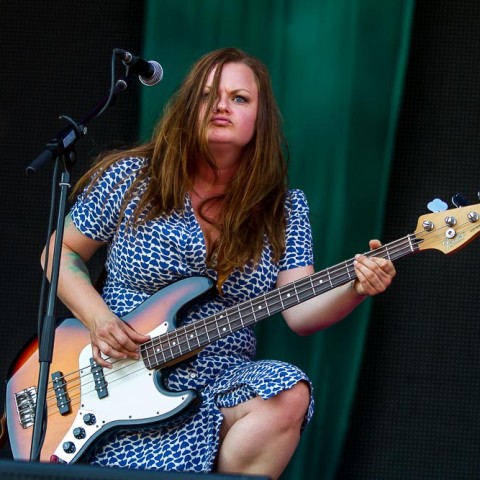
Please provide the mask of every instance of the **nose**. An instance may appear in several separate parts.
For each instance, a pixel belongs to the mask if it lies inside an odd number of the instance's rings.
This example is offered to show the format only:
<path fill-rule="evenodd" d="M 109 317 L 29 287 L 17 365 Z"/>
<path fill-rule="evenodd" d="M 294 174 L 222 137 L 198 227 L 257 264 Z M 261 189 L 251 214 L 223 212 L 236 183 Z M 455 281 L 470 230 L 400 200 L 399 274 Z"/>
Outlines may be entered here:
<path fill-rule="evenodd" d="M 223 111 L 221 112 L 229 111 L 228 103 L 228 99 L 224 96 L 220 96 L 214 105 L 213 110 L 214 112 L 218 112 Z"/>

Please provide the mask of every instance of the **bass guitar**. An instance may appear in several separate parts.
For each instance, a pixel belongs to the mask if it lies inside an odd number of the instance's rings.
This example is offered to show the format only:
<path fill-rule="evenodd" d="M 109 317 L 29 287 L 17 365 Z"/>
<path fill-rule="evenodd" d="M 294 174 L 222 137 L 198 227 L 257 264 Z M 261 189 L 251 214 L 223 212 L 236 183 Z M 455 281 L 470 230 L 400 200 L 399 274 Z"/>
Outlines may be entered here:
<path fill-rule="evenodd" d="M 114 361 L 112 369 L 104 369 L 93 363 L 89 332 L 79 320 L 72 318 L 62 321 L 56 328 L 47 399 L 46 428 L 40 461 L 68 463 L 77 462 L 94 443 L 107 432 L 117 428 L 150 426 L 172 418 L 185 411 L 200 399 L 199 394 L 192 390 L 173 392 L 166 389 L 162 382 L 162 371 L 195 354 L 211 343 L 234 332 L 355 279 L 353 258 L 241 303 L 210 317 L 185 325 L 178 321 L 186 309 L 213 291 L 215 287 L 213 279 L 202 276 L 185 278 L 158 291 L 123 319 L 139 332 L 148 333 L 152 339 L 141 345 L 140 361 L 124 360 Z M 474 239 L 480 232 L 480 204 L 424 215 L 419 218 L 415 232 L 364 254 L 394 260 L 429 249 L 436 249 L 445 254 L 453 253 Z M 38 374 L 38 338 L 33 338 L 20 353 L 13 363 L 7 379 L 5 412 L 11 449 L 15 459 L 28 460 L 34 423 Z M 141 402 L 133 392 L 141 393 Z"/>

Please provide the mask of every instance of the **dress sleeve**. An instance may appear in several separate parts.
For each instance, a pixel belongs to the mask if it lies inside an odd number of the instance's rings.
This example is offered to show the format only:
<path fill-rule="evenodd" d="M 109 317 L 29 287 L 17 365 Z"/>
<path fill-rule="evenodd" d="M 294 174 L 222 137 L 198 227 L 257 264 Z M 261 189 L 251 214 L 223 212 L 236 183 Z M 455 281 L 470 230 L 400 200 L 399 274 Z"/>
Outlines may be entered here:
<path fill-rule="evenodd" d="M 113 237 L 118 226 L 119 217 L 125 194 L 140 170 L 145 164 L 145 160 L 137 158 L 125 158 L 108 167 L 105 171 L 97 172 L 98 177 L 93 177 L 91 182 L 78 197 L 71 210 L 71 216 L 74 223 L 80 232 L 92 239 L 108 243 Z M 96 182 L 91 186 L 95 178 Z"/>
<path fill-rule="evenodd" d="M 280 261 L 280 270 L 285 270 L 297 267 L 312 265 L 313 261 L 312 232 L 309 217 L 309 209 L 305 193 L 303 191 L 295 189 L 289 191 L 286 203 L 286 239 L 285 252 Z"/>

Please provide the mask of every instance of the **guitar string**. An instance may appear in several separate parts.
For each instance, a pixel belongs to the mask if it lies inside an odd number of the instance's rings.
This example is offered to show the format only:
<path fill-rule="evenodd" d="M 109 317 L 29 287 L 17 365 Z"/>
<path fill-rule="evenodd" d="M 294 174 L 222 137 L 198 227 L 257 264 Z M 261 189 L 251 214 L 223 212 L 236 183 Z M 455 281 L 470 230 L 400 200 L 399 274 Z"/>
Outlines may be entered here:
<path fill-rule="evenodd" d="M 300 293 L 300 297 L 303 292 L 302 291 L 302 282 L 298 283 L 296 283 L 295 288 L 297 297 Z M 395 254 L 395 250 L 390 243 L 390 249 L 386 248 L 380 248 L 383 252 L 384 255 L 389 249 L 389 254 L 390 256 Z M 392 242 L 395 247 L 395 244 L 400 244 L 403 249 L 403 245 L 408 237 L 405 238 L 400 240 L 396 242 Z M 194 327 L 194 330 L 199 328 L 195 325 L 195 323 L 188 325 Z M 329 271 L 335 273 L 335 267 L 332 267 Z M 308 278 L 306 283 L 310 284 L 312 279 Z M 321 272 L 316 272 L 319 274 L 324 274 L 327 272 L 323 271 Z M 354 273 L 353 276 L 350 272 L 348 277 L 355 277 Z M 238 311 L 241 315 L 242 311 L 242 308 L 239 308 Z M 171 343 L 167 338 L 167 342 L 169 343 L 170 349 L 171 347 Z M 349 260 L 351 261 L 346 261 L 343 263 L 347 264 L 353 260 Z M 212 316 L 214 317 L 208 317 L 217 320 L 216 316 Z M 375 252 L 378 256 L 380 249 Z M 342 267 L 342 272 L 344 272 L 346 268 Z M 251 309 L 250 305 L 246 308 L 249 310 Z M 247 309 L 243 308 L 243 312 Z M 185 343 L 189 343 L 187 338 L 187 342 L 183 342 Z M 108 372 L 105 376 L 109 376 Z M 91 382 L 87 382 L 87 384 L 89 383 L 93 383 L 93 381 Z M 261 302 L 265 301 L 262 298 Z M 254 302 L 251 304 L 253 305 L 256 303 Z M 204 322 L 208 325 L 207 321 Z M 308 290 L 311 290 L 310 286 Z M 125 366 L 121 368 L 126 368 L 126 366 Z M 76 385 L 77 388 L 80 385 Z M 258 303 L 258 301 L 260 300 L 256 299 Z M 207 337 L 208 335 L 208 330 L 207 332 Z M 56 400 L 56 397 L 53 399 Z M 351 270 L 353 271 L 353 267 Z M 74 398 L 74 396 L 71 397 Z M 275 294 L 274 297 L 276 296 Z M 246 302 L 249 303 L 251 302 Z M 171 333 L 173 332 L 168 332 Z"/>
<path fill-rule="evenodd" d="M 263 308 L 268 297 L 275 299 L 281 297 L 280 293 L 283 291 L 294 290 L 295 296 L 300 298 L 304 296 L 305 292 L 310 292 L 315 290 L 315 287 L 311 288 L 314 281 L 322 276 L 336 281 L 339 277 L 333 266 L 329 272 L 321 271 L 311 276 L 300 279 L 292 284 L 286 285 L 274 291 L 269 292 L 250 301 L 244 302 L 248 305 L 240 308 L 237 306 L 226 310 L 222 313 L 215 316 L 204 319 L 203 325 L 199 326 L 197 321 L 184 327 L 185 332 L 203 329 L 211 324 L 215 325 L 212 331 L 218 330 L 217 327 L 219 320 L 228 317 L 228 312 L 244 314 L 248 311 L 248 316 L 255 316 L 256 310 Z M 171 337 L 179 338 L 184 333 L 178 333 L 177 329 L 149 342 L 161 345 L 166 342 L 171 346 Z M 348 277 L 347 281 L 356 277 L 353 266 L 348 268 L 348 261 L 346 261 L 347 269 L 342 265 L 340 277 Z M 284 301 L 280 298 L 280 301 L 273 305 L 272 310 L 279 310 L 279 304 L 282 310 L 289 307 L 284 307 Z M 392 249 L 392 245 L 390 245 L 390 256 L 395 255 L 395 250 Z M 190 344 L 187 337 L 184 343 Z M 326 287 L 331 282 L 324 282 Z M 207 327 L 206 335 L 208 336 L 209 331 Z M 178 343 L 175 343 L 174 347 L 178 347 Z M 406 244 L 405 239 L 402 244 Z M 314 295 L 319 295 L 315 291 Z M 213 323 L 208 321 L 213 319 Z M 195 348 L 202 346 L 196 345 Z M 295 301 L 295 304 L 300 303 Z M 271 314 L 268 310 L 269 316 Z"/>
<path fill-rule="evenodd" d="M 222 313 L 206 319 L 202 322 L 198 321 L 167 333 L 142 345 L 148 351 L 148 344 L 156 350 L 164 351 L 165 348 L 157 348 L 167 346 L 166 350 L 173 350 L 172 345 L 172 336 L 177 340 L 182 336 L 185 336 L 185 341 L 175 342 L 174 346 L 176 350 L 180 348 L 181 344 L 190 344 L 188 337 L 183 333 L 179 333 L 180 329 L 183 332 L 195 331 L 201 329 L 205 329 L 205 333 L 209 338 L 209 334 L 218 329 L 218 320 L 228 317 L 228 312 L 237 313 L 241 314 L 251 310 L 252 306 L 257 306 L 264 303 L 264 298 L 271 296 L 279 296 L 277 292 L 292 285 L 286 285 L 278 289 L 270 292 L 251 301 L 244 302 L 248 305 L 242 308 L 237 306 L 226 310 Z M 403 238 L 365 254 L 368 256 L 378 256 L 379 252 L 387 253 L 386 257 L 394 259 L 405 255 L 401 251 L 405 252 L 414 253 L 411 247 L 416 245 L 422 239 L 413 242 L 414 235 L 410 234 Z M 294 288 L 296 291 L 296 296 L 300 296 L 305 290 L 298 292 L 302 285 L 307 286 L 307 290 L 311 291 L 312 278 L 329 275 L 332 279 L 337 273 L 334 268 L 341 266 L 342 277 L 346 269 L 343 265 L 353 260 L 343 262 L 343 263 L 294 282 Z M 347 270 L 348 278 L 345 283 L 356 277 L 353 266 Z M 417 237 L 425 233 L 431 236 L 433 233 L 424 231 L 417 233 Z M 148 357 L 158 357 L 155 352 Z M 213 325 L 213 329 L 209 331 L 208 325 Z M 255 310 L 248 314 L 255 316 Z M 203 348 L 200 344 L 194 348 Z M 169 357 L 164 363 L 172 360 Z M 402 249 L 398 250 L 399 243 Z M 283 304 L 281 310 L 284 310 Z"/>
<path fill-rule="evenodd" d="M 383 256 L 387 252 L 387 256 L 398 255 L 398 251 L 396 254 L 394 248 L 398 244 L 403 248 L 403 246 L 406 242 L 407 236 L 405 238 L 391 244 L 388 244 L 390 248 L 382 247 L 374 252 L 377 256 L 381 250 Z M 310 285 L 312 282 L 311 278 L 307 278 L 305 282 L 300 282 L 295 284 L 296 296 L 301 296 L 303 292 L 302 287 L 302 283 L 308 284 Z M 266 297 L 268 294 L 265 295 L 260 297 L 259 296 L 260 300 L 255 298 L 252 303 L 248 302 L 249 304 L 247 308 L 243 307 L 243 312 L 252 308 L 250 305 L 254 305 L 261 301 L 263 305 L 264 301 L 262 297 Z M 330 277 L 335 276 L 335 268 L 339 266 L 335 266 L 325 271 L 318 272 L 314 275 L 321 274 L 324 276 L 328 272 Z M 207 318 L 205 322 L 204 322 L 207 327 L 207 337 L 208 335 L 208 327 L 209 323 L 212 324 L 212 322 L 208 322 L 209 318 L 213 319 L 217 325 L 218 321 L 218 316 L 219 315 Z M 355 278 L 357 275 L 350 273 L 355 270 L 352 267 L 348 273 L 348 278 Z M 160 342 L 161 344 L 167 342 L 171 350 L 171 340 L 172 339 L 168 338 L 162 342 Z M 194 323 L 187 326 L 193 327 L 193 330 L 198 330 L 198 326 Z M 167 333 L 161 337 L 170 336 L 172 332 Z M 343 262 L 347 265 L 353 261 L 351 260 Z M 237 310 L 241 315 L 242 311 L 242 308 L 238 308 Z M 342 266 L 341 272 L 345 272 L 345 267 Z M 224 314 L 220 317 L 227 317 L 229 316 Z M 188 338 L 184 343 L 189 343 Z M 273 297 L 277 296 L 277 291 L 273 296 Z M 86 385 L 94 382 L 87 382 Z M 310 286 L 308 289 L 310 292 L 311 290 Z M 121 368 L 128 368 L 125 366 Z M 254 312 L 251 313 L 255 316 Z M 108 372 L 106 376 L 109 376 Z M 68 380 L 66 383 L 70 383 Z M 80 385 L 76 385 L 77 388 Z M 303 278 L 299 280 L 304 280 Z M 176 336 L 178 339 L 178 334 Z M 235 307 L 232 308 L 235 310 Z M 56 397 L 53 399 L 56 400 Z M 156 353 L 154 356 L 156 357 Z M 283 307 L 283 301 L 282 304 Z M 192 330 L 192 328 L 189 329 Z M 348 272 L 348 267 L 347 270 Z M 279 307 L 274 307 L 277 308 Z M 147 354 L 148 356 L 148 351 Z"/>
<path fill-rule="evenodd" d="M 408 236 L 395 242 L 393 242 L 387 246 L 383 246 L 372 252 L 367 252 L 367 255 L 376 256 L 381 252 L 381 256 L 391 257 L 402 256 L 405 254 L 399 252 L 405 251 L 405 245 L 408 244 L 409 246 L 407 250 L 411 250 L 409 241 L 409 236 Z M 209 338 L 208 326 L 214 324 L 214 330 L 217 329 L 218 321 L 219 318 L 225 318 L 229 316 L 225 313 L 204 319 L 204 325 L 200 327 L 195 322 L 185 327 L 190 327 L 189 330 L 196 330 L 207 327 L 206 333 Z M 295 282 L 295 297 L 301 297 L 305 290 L 306 289 L 302 289 L 303 285 L 308 285 L 308 291 L 312 290 L 311 286 L 312 280 L 311 276 L 305 279 L 299 279 L 304 281 Z M 241 316 L 241 314 L 251 310 L 252 306 L 259 305 L 264 303 L 264 296 L 265 298 L 269 295 L 268 293 L 248 303 L 248 307 L 238 308 L 233 307 L 233 310 L 236 310 Z M 324 276 L 328 275 L 331 279 L 335 279 L 336 273 L 335 269 L 338 269 L 338 265 L 326 270 L 318 272 L 312 276 Z M 343 264 L 347 265 L 347 272 L 349 280 L 357 276 L 353 273 L 355 268 L 348 267 L 348 263 L 352 263 L 353 259 L 343 262 L 341 270 L 343 276 L 345 276 L 345 268 Z M 171 337 L 173 332 L 178 340 L 178 332 L 174 331 L 163 335 L 157 338 L 169 337 L 160 341 L 160 345 L 167 343 L 168 345 L 168 349 L 172 349 Z M 274 290 L 274 294 L 269 294 L 275 298 L 278 294 Z M 187 337 L 183 344 L 190 344 Z M 147 351 L 147 360 L 148 358 L 148 346 L 143 349 Z M 255 316 L 254 310 L 249 315 Z M 400 250 L 398 250 L 398 245 L 400 245 Z M 211 319 L 215 322 L 209 321 L 207 320 Z M 156 358 L 157 354 L 152 355 Z M 178 347 L 177 343 L 174 347 Z M 285 286 L 281 288 L 288 287 L 289 286 Z M 283 307 L 283 302 L 281 300 L 282 305 Z M 276 305 L 275 308 L 279 308 Z M 182 342 L 180 344 L 181 347 Z"/>
<path fill-rule="evenodd" d="M 277 298 L 282 291 L 290 289 L 295 290 L 295 295 L 300 297 L 307 291 L 312 291 L 312 278 L 324 277 L 328 277 L 330 283 L 339 277 L 338 272 L 342 272 L 340 277 L 348 277 L 345 283 L 356 277 L 353 266 L 354 259 L 350 259 L 324 270 L 315 273 L 310 276 L 303 278 L 274 290 L 258 297 L 250 301 L 243 302 L 237 306 L 231 307 L 223 312 L 192 323 L 161 335 L 151 340 L 146 342 L 141 346 L 142 352 L 146 353 L 146 357 L 142 355 L 143 363 L 152 357 L 157 358 L 157 353 L 149 354 L 148 349 L 159 345 L 163 347 L 167 344 L 166 350 L 171 350 L 171 336 L 179 337 L 178 330 L 192 331 L 208 328 L 208 326 L 214 325 L 213 330 L 218 330 L 218 320 L 221 318 L 228 318 L 227 311 L 237 312 L 240 316 L 249 310 L 248 316 L 255 315 L 255 310 L 251 311 L 253 306 L 264 304 L 267 297 Z M 438 237 L 442 235 L 441 231 L 450 228 L 445 226 L 435 231 L 435 235 L 432 235 L 434 232 L 424 230 L 407 236 L 383 246 L 378 249 L 364 253 L 367 257 L 378 256 L 394 260 L 408 254 L 404 252 L 416 253 L 412 248 L 429 237 L 433 237 L 430 243 L 436 243 Z M 79 394 L 69 395 L 70 399 L 77 398 L 80 393 L 81 376 L 72 380 L 68 380 L 63 384 L 66 386 L 72 382 L 79 382 L 72 389 L 79 389 Z M 143 369 L 144 365 L 142 367 L 130 372 L 125 375 L 110 382 L 106 382 L 107 385 L 139 371 Z M 132 366 L 136 366 L 139 361 L 132 361 L 121 367 L 120 370 L 128 368 Z M 76 370 L 59 378 L 65 378 L 80 372 L 80 370 Z M 278 305 L 283 305 L 282 299 L 273 307 L 278 308 Z M 187 338 L 179 344 L 186 344 L 190 345 Z M 106 372 L 105 378 L 109 377 L 113 372 Z M 54 400 L 54 406 L 56 403 L 56 396 L 48 398 Z M 471 224 L 469 221 L 456 228 Z M 86 386 L 94 382 L 93 380 L 83 384 Z M 95 390 L 95 389 L 86 392 L 87 395 Z M 205 333 L 209 338 L 208 329 Z M 113 360 L 113 365 L 119 360 Z M 54 392 L 54 387 L 48 389 Z M 202 345 L 196 348 L 203 348 Z M 421 238 L 423 234 L 426 238 Z M 314 296 L 319 295 L 315 292 Z M 178 344 L 174 347 L 179 348 Z M 203 325 L 196 325 L 199 323 Z M 117 374 L 118 370 L 114 373 Z"/>
<path fill-rule="evenodd" d="M 72 406 L 80 403 L 81 387 L 81 382 L 82 378 L 91 375 L 89 374 L 83 374 L 64 383 L 68 386 L 69 394 L 69 399 L 68 403 Z M 52 412 L 48 411 L 48 416 L 60 414 L 57 408 L 56 410 L 57 400 L 54 391 L 54 386 L 47 389 L 51 394 L 52 390 L 54 394 L 47 397 L 47 406 L 49 410 L 52 409 Z M 130 375 L 134 374 L 141 370 L 141 368 L 138 368 L 129 372 L 120 377 L 107 382 L 107 386 L 113 384 L 117 381 L 122 380 Z M 130 360 L 128 363 L 122 366 L 115 371 L 115 374 L 132 366 L 137 364 L 140 361 Z M 83 395 L 88 395 L 95 392 L 95 388 L 85 391 Z M 72 372 L 64 376 L 65 377 L 74 375 L 75 373 L 79 373 L 84 369 L 80 369 L 75 372 Z M 95 382 L 91 380 L 84 383 L 83 387 L 85 387 Z M 112 360 L 113 365 L 121 361 L 126 361 L 124 360 Z M 68 385 L 72 383 L 74 381 L 74 385 Z M 70 394 L 73 389 L 74 394 Z M 51 399 L 53 402 L 48 403 Z M 52 382 L 49 382 L 50 385 Z"/>

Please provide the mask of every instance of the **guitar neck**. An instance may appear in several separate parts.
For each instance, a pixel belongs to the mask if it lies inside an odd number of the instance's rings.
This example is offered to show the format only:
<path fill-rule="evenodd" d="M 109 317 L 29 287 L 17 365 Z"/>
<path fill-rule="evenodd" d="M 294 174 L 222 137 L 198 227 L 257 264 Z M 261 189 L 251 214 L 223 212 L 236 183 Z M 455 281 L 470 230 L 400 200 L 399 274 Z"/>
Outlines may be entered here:
<path fill-rule="evenodd" d="M 227 309 L 222 312 L 186 325 L 152 339 L 142 347 L 144 361 L 148 369 L 158 368 L 166 364 L 173 363 L 178 359 L 185 357 L 226 336 L 245 327 L 252 326 L 262 320 L 355 279 L 354 258 L 320 271 L 271 291 L 254 299 L 243 302 Z M 373 251 L 365 253 L 366 256 L 374 256 L 392 260 L 417 252 L 419 240 L 412 234 L 385 245 Z"/>

